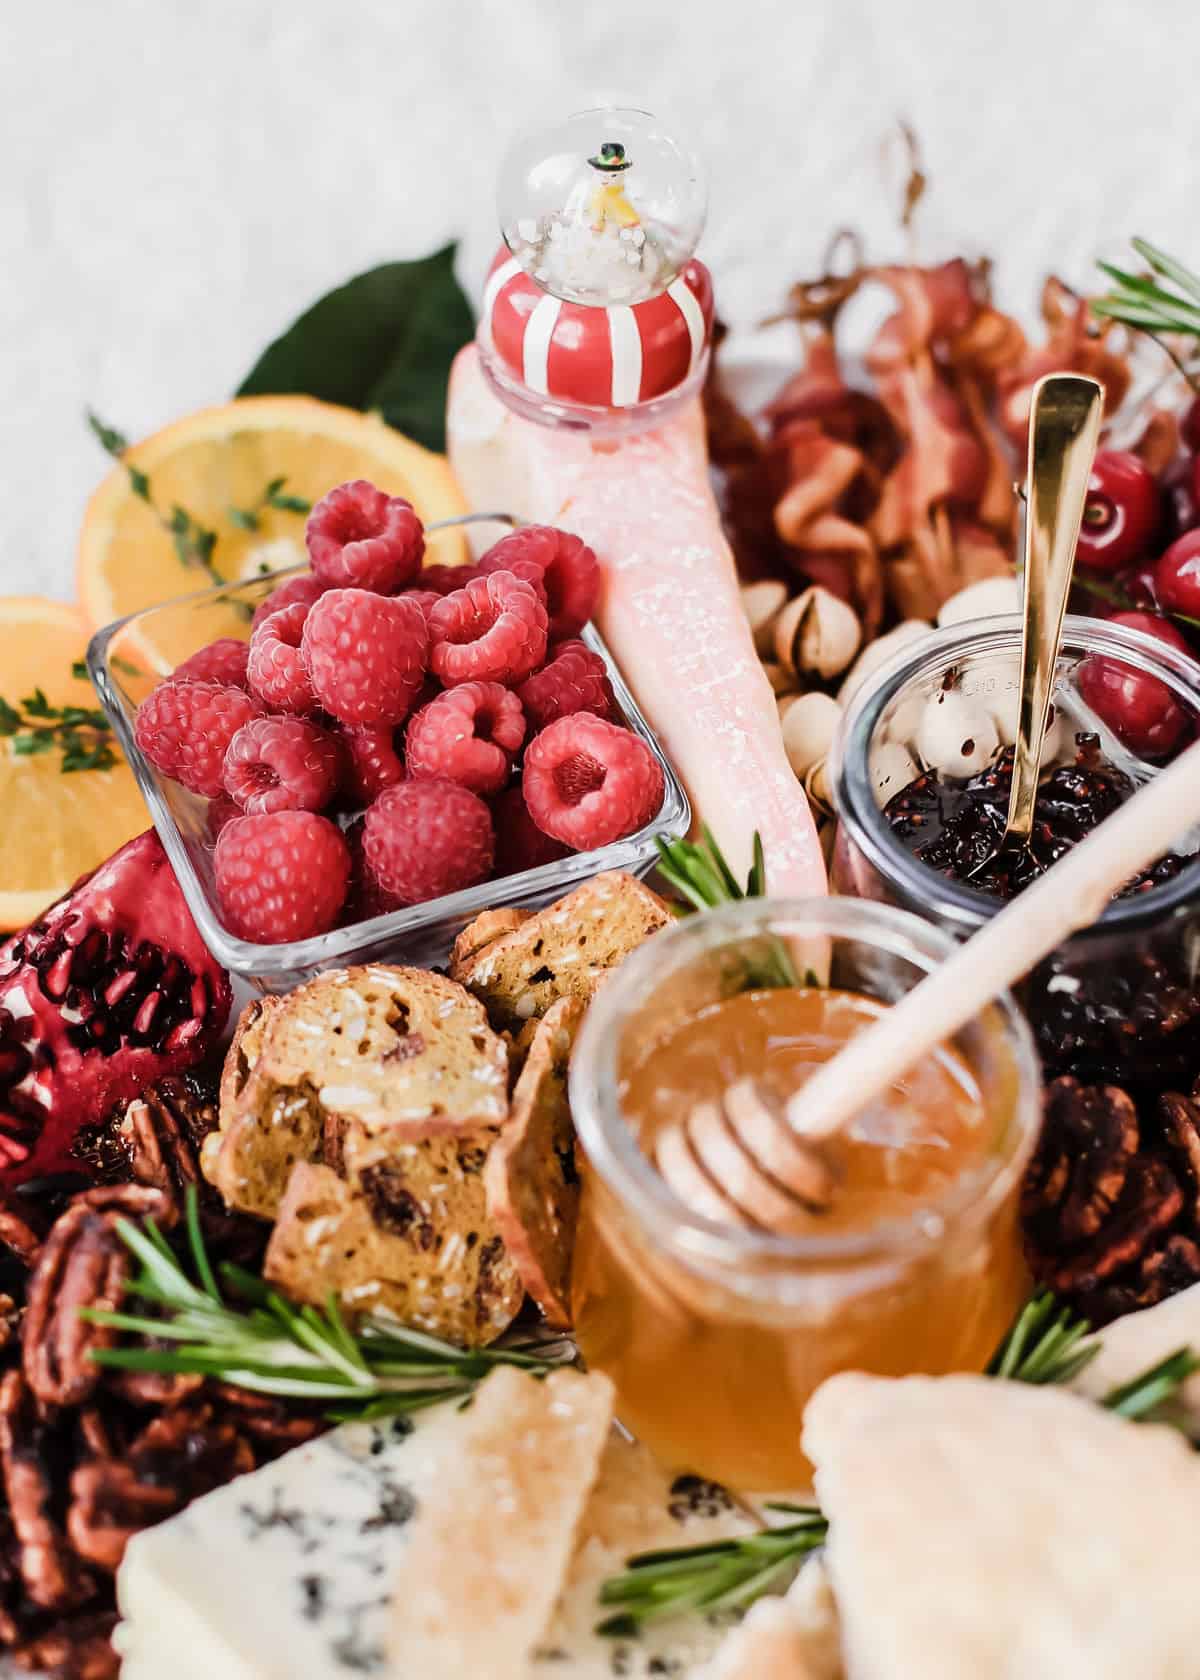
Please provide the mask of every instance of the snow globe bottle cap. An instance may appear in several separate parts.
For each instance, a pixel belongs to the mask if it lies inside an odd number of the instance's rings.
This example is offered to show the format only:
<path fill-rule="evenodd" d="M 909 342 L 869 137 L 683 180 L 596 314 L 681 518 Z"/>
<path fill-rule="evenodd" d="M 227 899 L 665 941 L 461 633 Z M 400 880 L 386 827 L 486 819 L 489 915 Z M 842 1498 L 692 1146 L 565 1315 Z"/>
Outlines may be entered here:
<path fill-rule="evenodd" d="M 495 258 L 486 285 L 478 337 L 482 366 L 503 401 L 523 415 L 547 425 L 612 434 L 650 427 L 699 389 L 708 368 L 713 318 L 711 276 L 693 254 L 703 231 L 707 194 L 703 169 L 697 159 L 648 112 L 603 106 L 524 133 L 513 142 L 500 168 L 497 204 L 504 245 Z"/>

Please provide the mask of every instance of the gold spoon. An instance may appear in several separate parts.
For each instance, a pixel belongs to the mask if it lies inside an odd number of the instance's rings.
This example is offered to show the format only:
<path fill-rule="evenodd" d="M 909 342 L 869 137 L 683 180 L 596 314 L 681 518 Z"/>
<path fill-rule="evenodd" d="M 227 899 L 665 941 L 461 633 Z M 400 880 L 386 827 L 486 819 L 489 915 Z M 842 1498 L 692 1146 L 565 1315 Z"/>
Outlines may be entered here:
<path fill-rule="evenodd" d="M 999 850 L 1011 844 L 1028 846 L 1032 830 L 1042 754 L 1075 555 L 1103 411 L 1104 388 L 1094 379 L 1072 374 L 1050 374 L 1035 385 L 1030 416 L 1023 591 L 1023 623 L 1019 702 L 1012 782 L 1005 832 Z"/>

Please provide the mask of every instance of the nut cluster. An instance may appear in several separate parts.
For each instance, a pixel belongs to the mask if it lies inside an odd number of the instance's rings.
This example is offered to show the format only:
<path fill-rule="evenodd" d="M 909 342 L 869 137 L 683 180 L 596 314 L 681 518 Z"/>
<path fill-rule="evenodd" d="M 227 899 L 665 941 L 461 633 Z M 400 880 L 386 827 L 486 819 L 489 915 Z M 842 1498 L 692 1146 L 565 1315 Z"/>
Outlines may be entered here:
<path fill-rule="evenodd" d="M 51 1672 L 65 1680 L 111 1680 L 118 1668 L 109 1637 L 116 1618 L 112 1582 L 129 1538 L 197 1497 L 310 1437 L 323 1425 L 296 1407 L 192 1376 L 104 1370 L 89 1358 L 92 1350 L 110 1343 L 113 1332 L 80 1319 L 80 1306 L 116 1306 L 129 1270 L 129 1254 L 117 1233 L 117 1221 L 153 1218 L 164 1231 L 179 1221 L 184 1187 L 199 1184 L 198 1145 L 215 1123 L 215 1107 L 193 1086 L 166 1079 L 79 1142 L 94 1187 L 59 1198 L 52 1223 L 39 1222 L 33 1199 L 14 1192 L 0 1207 L 0 1468 L 4 1497 L 0 1518 L 0 1649 L 24 1668 Z M 206 1240 L 216 1256 L 255 1263 L 263 1240 L 256 1222 L 222 1212 L 213 1199 L 202 1211 Z"/>

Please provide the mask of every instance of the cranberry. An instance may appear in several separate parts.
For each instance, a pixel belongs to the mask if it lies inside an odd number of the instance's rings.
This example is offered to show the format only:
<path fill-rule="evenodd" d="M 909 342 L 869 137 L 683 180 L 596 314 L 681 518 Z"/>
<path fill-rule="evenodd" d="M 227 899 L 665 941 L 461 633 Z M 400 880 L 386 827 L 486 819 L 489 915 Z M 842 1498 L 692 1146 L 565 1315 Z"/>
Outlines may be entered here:
<path fill-rule="evenodd" d="M 1181 424 L 1181 433 L 1182 441 L 1189 450 L 1200 453 L 1200 395 L 1193 399 L 1184 414 Z"/>
<path fill-rule="evenodd" d="M 1155 592 L 1161 605 L 1167 610 L 1200 619 L 1200 530 L 1187 533 L 1174 542 L 1156 563 L 1153 570 Z"/>
<path fill-rule="evenodd" d="M 1089 482 L 1077 552 L 1078 564 L 1111 573 L 1142 557 L 1159 526 L 1160 498 L 1157 483 L 1141 459 L 1129 452 L 1102 451 L 1097 454 Z"/>
<path fill-rule="evenodd" d="M 1187 715 L 1165 682 L 1113 658 L 1098 656 L 1085 660 L 1078 672 L 1079 689 L 1085 701 L 1130 750 L 1150 759 L 1164 757 L 1179 745 L 1187 727 Z M 1190 652 L 1184 636 L 1160 615 L 1140 611 L 1115 613 L 1109 621 L 1149 634 L 1182 651 Z"/>

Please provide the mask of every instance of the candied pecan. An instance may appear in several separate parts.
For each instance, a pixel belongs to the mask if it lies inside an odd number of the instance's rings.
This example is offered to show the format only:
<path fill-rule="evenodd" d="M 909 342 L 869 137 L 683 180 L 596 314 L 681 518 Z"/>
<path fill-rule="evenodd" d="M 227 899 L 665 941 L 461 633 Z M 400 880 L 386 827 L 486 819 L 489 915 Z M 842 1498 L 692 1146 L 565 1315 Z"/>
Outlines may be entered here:
<path fill-rule="evenodd" d="M 44 1241 L 45 1231 L 38 1228 L 32 1210 L 17 1206 L 16 1199 L 0 1196 L 0 1248 L 6 1249 L 25 1268 L 32 1268 Z"/>
<path fill-rule="evenodd" d="M 188 1185 L 202 1185 L 197 1148 L 198 1141 L 217 1127 L 217 1111 L 213 1103 L 199 1103 L 179 1079 L 164 1079 L 128 1104 L 116 1127 L 128 1150 L 133 1177 L 140 1183 L 154 1186 L 173 1196 L 180 1196 Z"/>
<path fill-rule="evenodd" d="M 1070 1075 L 1054 1080 L 1045 1091 L 1043 1131 L 1022 1190 L 1022 1211 L 1032 1242 L 1055 1251 L 1095 1236 L 1109 1218 L 1120 1198 L 1140 1143 L 1136 1108 L 1126 1093 L 1114 1086 L 1083 1087 Z"/>
<path fill-rule="evenodd" d="M 12 1659 L 20 1668 L 52 1674 L 56 1680 L 116 1680 L 120 1664 L 111 1642 L 111 1635 L 118 1618 L 114 1609 L 88 1611 L 67 1619 L 57 1619 L 49 1630 L 24 1641 L 11 1652 Z"/>
<path fill-rule="evenodd" d="M 21 1309 L 12 1296 L 6 1293 L 0 1293 L 0 1353 L 17 1341 L 21 1319 Z"/>
<path fill-rule="evenodd" d="M 1186 1169 L 1190 1185 L 1196 1193 L 1200 1193 L 1200 1102 L 1177 1093 L 1169 1092 L 1160 1096 L 1158 1105 L 1166 1139 Z"/>
<path fill-rule="evenodd" d="M 1097 1235 L 1078 1251 L 1043 1256 L 1041 1265 L 1033 1265 L 1038 1278 L 1057 1293 L 1072 1296 L 1091 1291 L 1146 1254 L 1155 1236 L 1172 1224 L 1184 1207 L 1183 1192 L 1166 1163 L 1155 1157 L 1139 1156 L 1131 1163 L 1120 1200 Z"/>
<path fill-rule="evenodd" d="M 76 1608 L 91 1596 L 95 1584 L 71 1552 L 52 1514 L 54 1497 L 44 1425 L 37 1413 L 35 1397 L 19 1371 L 9 1371 L 0 1382 L 0 1463 L 17 1546 L 20 1572 L 28 1598 L 39 1608 L 60 1611 Z"/>
<path fill-rule="evenodd" d="M 128 1370 L 110 1372 L 107 1387 L 134 1405 L 163 1407 L 174 1406 L 203 1387 L 204 1378 L 200 1374 Z"/>
<path fill-rule="evenodd" d="M 40 1400 L 55 1405 L 77 1405 L 95 1389 L 103 1372 L 89 1359 L 90 1350 L 113 1345 L 114 1331 L 84 1321 L 78 1314 L 83 1306 L 114 1310 L 120 1302 L 132 1260 L 115 1227 L 120 1217 L 153 1217 L 166 1222 L 172 1214 L 171 1204 L 159 1190 L 134 1186 L 111 1186 L 82 1193 L 53 1225 L 29 1282 L 23 1338 L 23 1362 L 26 1379 Z"/>
<path fill-rule="evenodd" d="M 1135 1267 L 1093 1290 L 1076 1297 L 1076 1306 L 1098 1328 L 1128 1313 L 1150 1307 L 1200 1281 L 1200 1245 L 1190 1237 L 1177 1232 L 1170 1234 L 1161 1247 L 1152 1248 Z"/>
<path fill-rule="evenodd" d="M 130 1445 L 127 1458 L 141 1482 L 167 1485 L 177 1494 L 179 1506 L 255 1467 L 254 1453 L 233 1420 L 219 1416 L 212 1402 L 196 1397 L 153 1418 Z"/>
<path fill-rule="evenodd" d="M 313 1438 L 327 1429 L 328 1424 L 318 1410 L 298 1410 L 296 1401 L 286 1403 L 276 1398 L 221 1383 L 212 1383 L 211 1390 L 213 1396 L 235 1414 L 237 1425 L 257 1447 L 256 1458 L 261 1462 Z"/>
<path fill-rule="evenodd" d="M 67 1534 L 77 1556 L 107 1573 L 116 1573 L 129 1540 L 137 1532 L 174 1514 L 184 1502 L 179 1492 L 169 1485 L 141 1480 L 131 1463 L 106 1459 L 79 1466 L 70 1479 L 71 1502 L 67 1517 Z"/>

